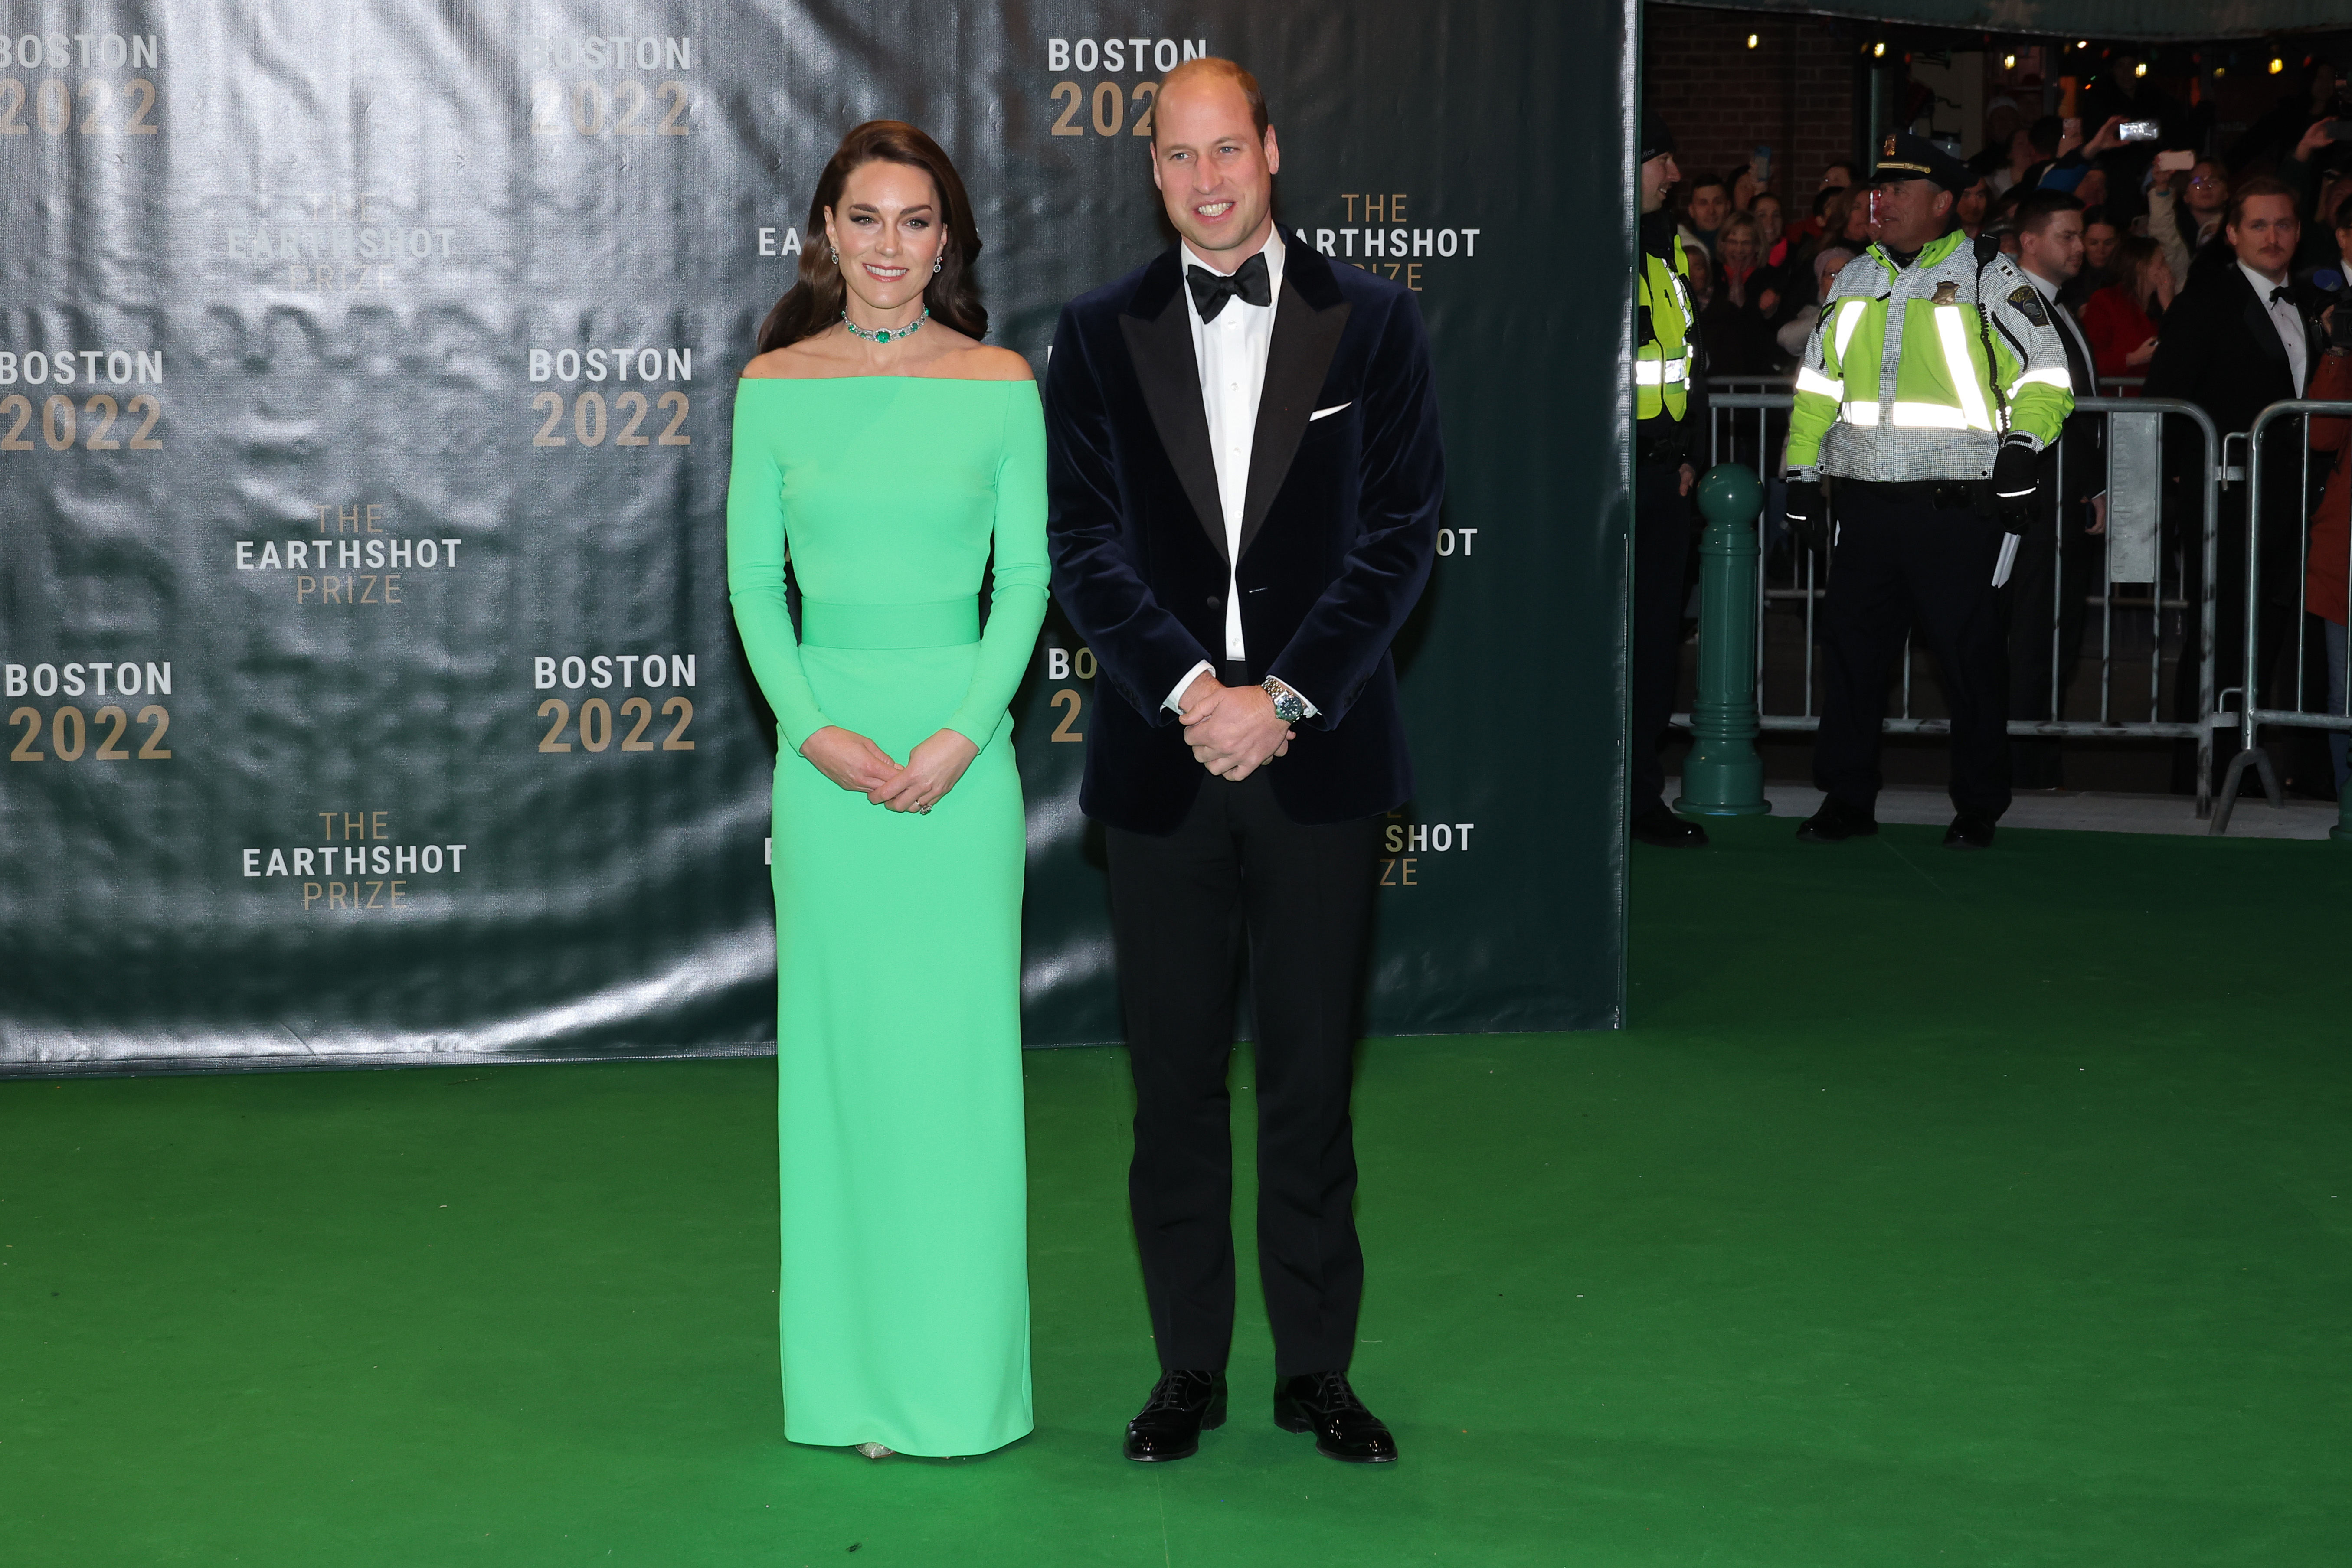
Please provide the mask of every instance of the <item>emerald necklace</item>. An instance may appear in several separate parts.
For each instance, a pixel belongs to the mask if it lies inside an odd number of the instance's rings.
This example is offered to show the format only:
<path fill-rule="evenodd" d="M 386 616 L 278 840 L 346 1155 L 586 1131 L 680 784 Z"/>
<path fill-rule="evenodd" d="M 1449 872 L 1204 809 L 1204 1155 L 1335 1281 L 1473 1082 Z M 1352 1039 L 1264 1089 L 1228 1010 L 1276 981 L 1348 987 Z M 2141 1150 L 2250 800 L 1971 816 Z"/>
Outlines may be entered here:
<path fill-rule="evenodd" d="M 871 331 L 862 329 L 849 318 L 845 308 L 840 319 L 854 336 L 879 344 L 884 344 L 911 336 L 929 316 L 927 307 L 914 321 L 900 329 L 886 329 Z"/>

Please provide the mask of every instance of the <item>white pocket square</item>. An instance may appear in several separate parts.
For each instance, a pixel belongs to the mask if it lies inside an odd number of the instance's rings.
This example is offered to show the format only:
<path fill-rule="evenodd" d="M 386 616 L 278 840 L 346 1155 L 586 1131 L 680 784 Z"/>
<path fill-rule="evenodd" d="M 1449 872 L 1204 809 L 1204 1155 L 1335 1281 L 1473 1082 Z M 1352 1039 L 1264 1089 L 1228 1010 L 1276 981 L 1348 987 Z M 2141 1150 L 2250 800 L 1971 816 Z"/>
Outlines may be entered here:
<path fill-rule="evenodd" d="M 1336 413 L 1351 405 L 1350 402 L 1315 411 L 1310 415 L 1310 423 Z"/>

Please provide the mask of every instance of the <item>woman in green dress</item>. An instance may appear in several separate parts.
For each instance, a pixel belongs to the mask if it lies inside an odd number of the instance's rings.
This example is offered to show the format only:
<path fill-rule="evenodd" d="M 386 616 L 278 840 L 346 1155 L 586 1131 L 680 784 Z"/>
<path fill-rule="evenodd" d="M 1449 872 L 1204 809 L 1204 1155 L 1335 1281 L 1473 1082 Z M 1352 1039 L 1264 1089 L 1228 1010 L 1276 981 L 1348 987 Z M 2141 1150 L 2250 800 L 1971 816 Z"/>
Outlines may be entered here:
<path fill-rule="evenodd" d="M 900 122 L 875 121 L 852 131 L 820 178 L 797 286 L 772 310 L 738 389 L 728 510 L 729 583 L 736 625 L 781 733 L 773 794 L 782 1226 L 781 1333 L 786 1437 L 793 1442 L 932 1456 L 985 1454 L 1032 1430 L 1018 967 L 1025 824 L 1006 707 L 1034 646 L 1046 601 L 1045 452 L 1040 400 L 1024 360 L 979 341 L 986 324 L 969 270 L 980 245 L 961 179 L 930 137 Z M 993 550 L 991 611 L 982 631 L 977 591 Z M 786 604 L 787 556 L 802 598 L 797 635 Z"/>

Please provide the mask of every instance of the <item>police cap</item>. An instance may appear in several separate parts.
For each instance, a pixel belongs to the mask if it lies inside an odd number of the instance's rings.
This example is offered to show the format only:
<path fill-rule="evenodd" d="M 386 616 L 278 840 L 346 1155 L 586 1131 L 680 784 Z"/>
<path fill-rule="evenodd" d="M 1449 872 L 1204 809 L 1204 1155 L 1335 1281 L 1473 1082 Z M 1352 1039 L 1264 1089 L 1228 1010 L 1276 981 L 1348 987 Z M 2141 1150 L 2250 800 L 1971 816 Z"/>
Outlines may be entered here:
<path fill-rule="evenodd" d="M 1885 136 L 1881 144 L 1878 160 L 1869 174 L 1869 183 L 1879 184 L 1911 179 L 1926 179 L 1956 194 L 1975 184 L 1980 176 L 1929 140 L 1908 131 L 1897 131 Z"/>

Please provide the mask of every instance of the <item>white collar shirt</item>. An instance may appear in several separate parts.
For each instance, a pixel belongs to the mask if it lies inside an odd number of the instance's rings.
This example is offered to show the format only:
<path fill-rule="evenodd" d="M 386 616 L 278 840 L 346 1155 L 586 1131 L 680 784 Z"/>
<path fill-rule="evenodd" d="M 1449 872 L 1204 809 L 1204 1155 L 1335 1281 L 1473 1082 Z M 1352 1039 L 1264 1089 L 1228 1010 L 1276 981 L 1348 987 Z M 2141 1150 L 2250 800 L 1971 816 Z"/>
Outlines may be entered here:
<path fill-rule="evenodd" d="M 2289 361 L 2294 393 L 2299 397 L 2306 384 L 2308 371 L 2308 349 L 2302 315 L 2289 297 L 2272 298 L 2274 283 L 2242 261 L 2237 264 L 2255 292 L 2255 296 L 2274 326 Z"/>
<path fill-rule="evenodd" d="M 1227 299 L 1214 319 L 1203 321 L 1188 283 L 1182 288 L 1215 472 L 1229 564 L 1222 657 L 1234 662 L 1246 657 L 1237 580 L 1237 561 L 1256 421 L 1283 277 L 1286 247 L 1277 226 L 1262 247 L 1268 272 L 1269 305 L 1253 306 L 1237 297 Z M 1179 260 L 1186 269 L 1196 265 L 1223 274 L 1229 271 L 1181 243 Z M 1164 705 L 1171 709 L 1195 677 L 1213 668 L 1204 661 L 1186 673 Z"/>

